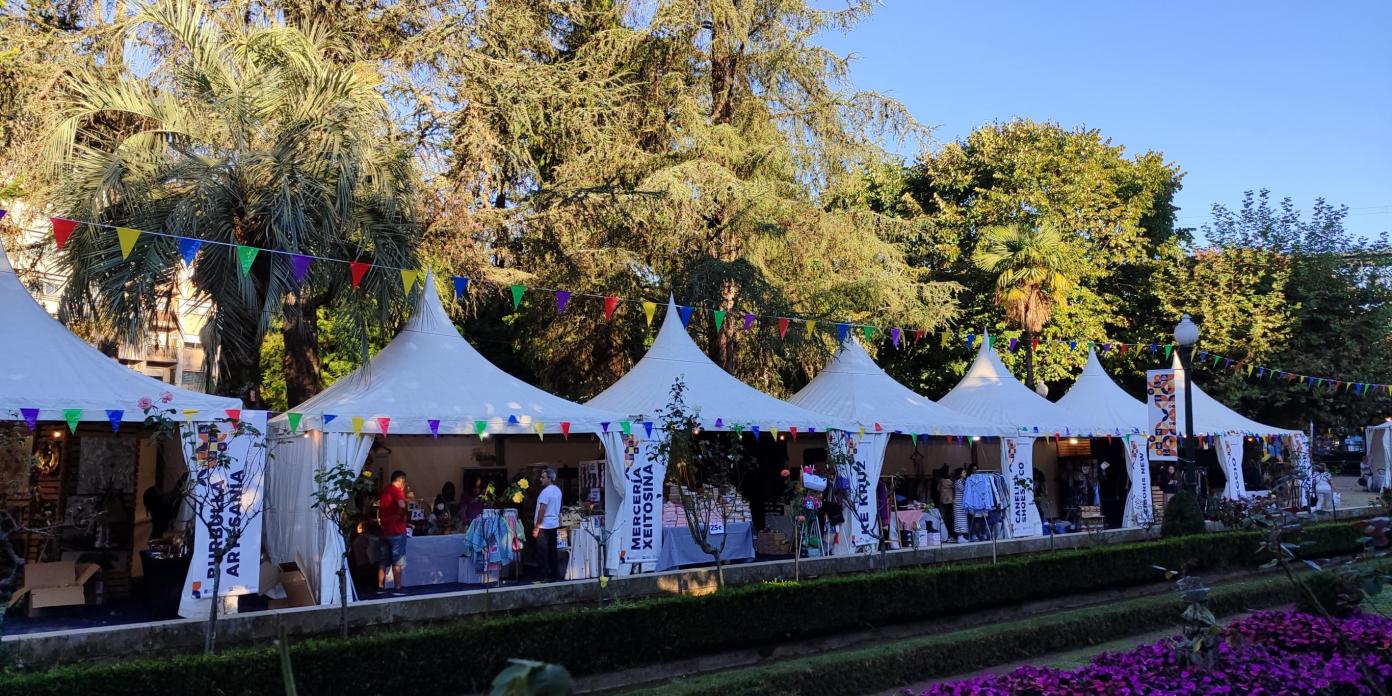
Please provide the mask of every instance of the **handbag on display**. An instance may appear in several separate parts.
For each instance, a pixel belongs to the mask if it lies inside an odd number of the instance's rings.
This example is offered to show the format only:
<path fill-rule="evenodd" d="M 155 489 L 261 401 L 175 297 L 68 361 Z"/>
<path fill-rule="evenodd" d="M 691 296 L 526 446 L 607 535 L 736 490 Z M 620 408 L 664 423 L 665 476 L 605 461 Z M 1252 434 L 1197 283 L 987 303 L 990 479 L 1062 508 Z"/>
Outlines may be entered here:
<path fill-rule="evenodd" d="M 822 492 L 826 490 L 827 486 L 827 482 L 826 478 L 810 473 L 803 472 L 802 477 L 802 483 L 804 488 L 811 491 Z"/>
<path fill-rule="evenodd" d="M 833 525 L 839 525 L 845 522 L 845 518 L 843 506 L 839 503 L 832 501 L 827 501 L 822 506 L 824 514 L 828 522 Z"/>

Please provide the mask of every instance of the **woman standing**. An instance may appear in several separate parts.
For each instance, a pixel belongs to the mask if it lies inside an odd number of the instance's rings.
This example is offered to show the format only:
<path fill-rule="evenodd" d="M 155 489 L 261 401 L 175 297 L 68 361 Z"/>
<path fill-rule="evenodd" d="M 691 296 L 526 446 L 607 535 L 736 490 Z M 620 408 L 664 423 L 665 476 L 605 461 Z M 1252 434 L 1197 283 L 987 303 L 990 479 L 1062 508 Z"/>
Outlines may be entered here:
<path fill-rule="evenodd" d="M 959 541 L 969 532 L 968 518 L 964 504 L 966 473 L 965 468 L 959 467 L 954 472 L 952 484 L 953 488 L 953 516 L 954 538 Z"/>
<path fill-rule="evenodd" d="M 944 524 L 955 524 L 954 520 L 955 498 L 954 485 L 947 465 L 943 465 L 938 472 L 938 477 L 936 482 L 938 486 L 938 503 L 942 509 L 941 513 Z M 949 529 L 937 530 L 950 538 Z"/>

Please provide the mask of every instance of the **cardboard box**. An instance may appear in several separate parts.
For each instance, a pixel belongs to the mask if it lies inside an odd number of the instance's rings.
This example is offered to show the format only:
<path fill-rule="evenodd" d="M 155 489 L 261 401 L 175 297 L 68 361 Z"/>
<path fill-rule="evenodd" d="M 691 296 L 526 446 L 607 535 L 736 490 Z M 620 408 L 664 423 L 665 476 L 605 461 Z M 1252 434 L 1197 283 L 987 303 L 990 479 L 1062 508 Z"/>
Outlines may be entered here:
<path fill-rule="evenodd" d="M 100 566 L 96 564 L 60 561 L 56 562 L 26 564 L 24 571 L 24 585 L 12 597 L 8 606 L 14 606 L 28 596 L 30 611 L 43 608 L 62 606 L 80 606 L 85 604 L 85 586 L 100 570 Z"/>
<path fill-rule="evenodd" d="M 310 589 L 307 578 L 299 562 L 280 563 L 280 584 L 283 588 L 287 597 L 283 599 L 273 599 L 268 602 L 268 608 L 273 609 L 312 606 L 316 604 L 313 594 Z"/>

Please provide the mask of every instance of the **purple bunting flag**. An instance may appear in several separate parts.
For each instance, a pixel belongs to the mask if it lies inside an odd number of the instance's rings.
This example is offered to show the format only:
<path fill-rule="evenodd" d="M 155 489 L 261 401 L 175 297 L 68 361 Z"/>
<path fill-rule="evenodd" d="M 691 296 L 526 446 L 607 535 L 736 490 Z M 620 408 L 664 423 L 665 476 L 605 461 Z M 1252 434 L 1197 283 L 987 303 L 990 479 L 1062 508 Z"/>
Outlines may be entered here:
<path fill-rule="evenodd" d="M 890 331 L 891 341 L 896 348 L 899 348 L 902 335 L 902 330 L 898 327 L 893 327 Z"/>
<path fill-rule="evenodd" d="M 743 318 L 743 330 L 748 331 L 752 326 L 756 318 L 754 314 L 746 313 Z"/>
<path fill-rule="evenodd" d="M 312 261 L 311 257 L 299 254 L 293 254 L 291 257 L 292 271 L 296 284 L 302 284 L 308 275 Z"/>
<path fill-rule="evenodd" d="M 564 314 L 571 298 L 571 292 L 563 290 L 555 290 L 555 296 L 557 304 L 558 313 Z"/>
<path fill-rule="evenodd" d="M 610 422 L 602 422 L 600 423 L 603 433 L 607 433 L 610 426 Z"/>
<path fill-rule="evenodd" d="M 430 419 L 427 421 L 432 437 L 438 438 L 440 421 L 437 419 Z"/>
<path fill-rule="evenodd" d="M 35 408 L 21 408 L 20 410 L 23 418 L 29 430 L 33 431 L 36 430 L 39 409 Z"/>
<path fill-rule="evenodd" d="M 1013 353 L 1017 350 L 1018 340 L 1015 338 L 1011 338 L 1009 341 L 1009 345 L 1008 350 Z"/>

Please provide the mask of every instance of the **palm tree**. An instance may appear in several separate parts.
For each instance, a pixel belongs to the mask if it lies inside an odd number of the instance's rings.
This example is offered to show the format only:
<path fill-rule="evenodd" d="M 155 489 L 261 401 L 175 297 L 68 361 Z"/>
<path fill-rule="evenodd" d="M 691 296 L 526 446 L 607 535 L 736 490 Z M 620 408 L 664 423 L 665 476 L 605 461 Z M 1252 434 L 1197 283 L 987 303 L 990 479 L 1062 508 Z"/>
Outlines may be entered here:
<path fill-rule="evenodd" d="M 151 47 L 140 62 L 72 73 L 65 81 L 61 119 L 49 135 L 44 157 L 58 184 L 54 208 L 74 219 L 170 233 L 223 244 L 204 244 L 192 268 L 192 285 L 210 301 L 211 317 L 201 333 L 210 358 L 210 389 L 243 396 L 260 384 L 259 346 L 278 315 L 285 342 L 284 366 L 291 405 L 321 389 L 315 315 L 333 300 L 335 311 L 352 312 L 358 326 L 388 319 L 401 305 L 400 277 L 370 271 L 358 292 L 345 292 L 349 275 L 345 265 L 316 261 L 304 283 L 296 283 L 291 254 L 367 261 L 395 267 L 415 268 L 417 176 L 408 147 L 398 142 L 376 70 L 319 27 L 291 28 L 210 14 L 209 5 L 188 0 L 159 0 L 141 9 L 128 31 Z M 131 341 L 141 336 L 172 299 L 181 254 L 175 239 L 144 234 L 128 260 L 121 259 L 114 229 L 82 225 L 69 242 L 65 259 L 72 276 L 63 301 L 64 317 L 92 319 L 108 337 Z M 279 251 L 259 254 L 244 275 L 231 243 Z"/>
<path fill-rule="evenodd" d="M 1034 362 L 1034 337 L 1048 321 L 1055 307 L 1066 306 L 1069 293 L 1077 282 L 1069 273 L 1069 245 L 1055 228 L 1017 224 L 994 226 L 983 230 L 972 260 L 977 266 L 995 277 L 994 300 L 1023 331 L 1026 354 L 1026 382 L 1031 386 L 1035 385 Z"/>

